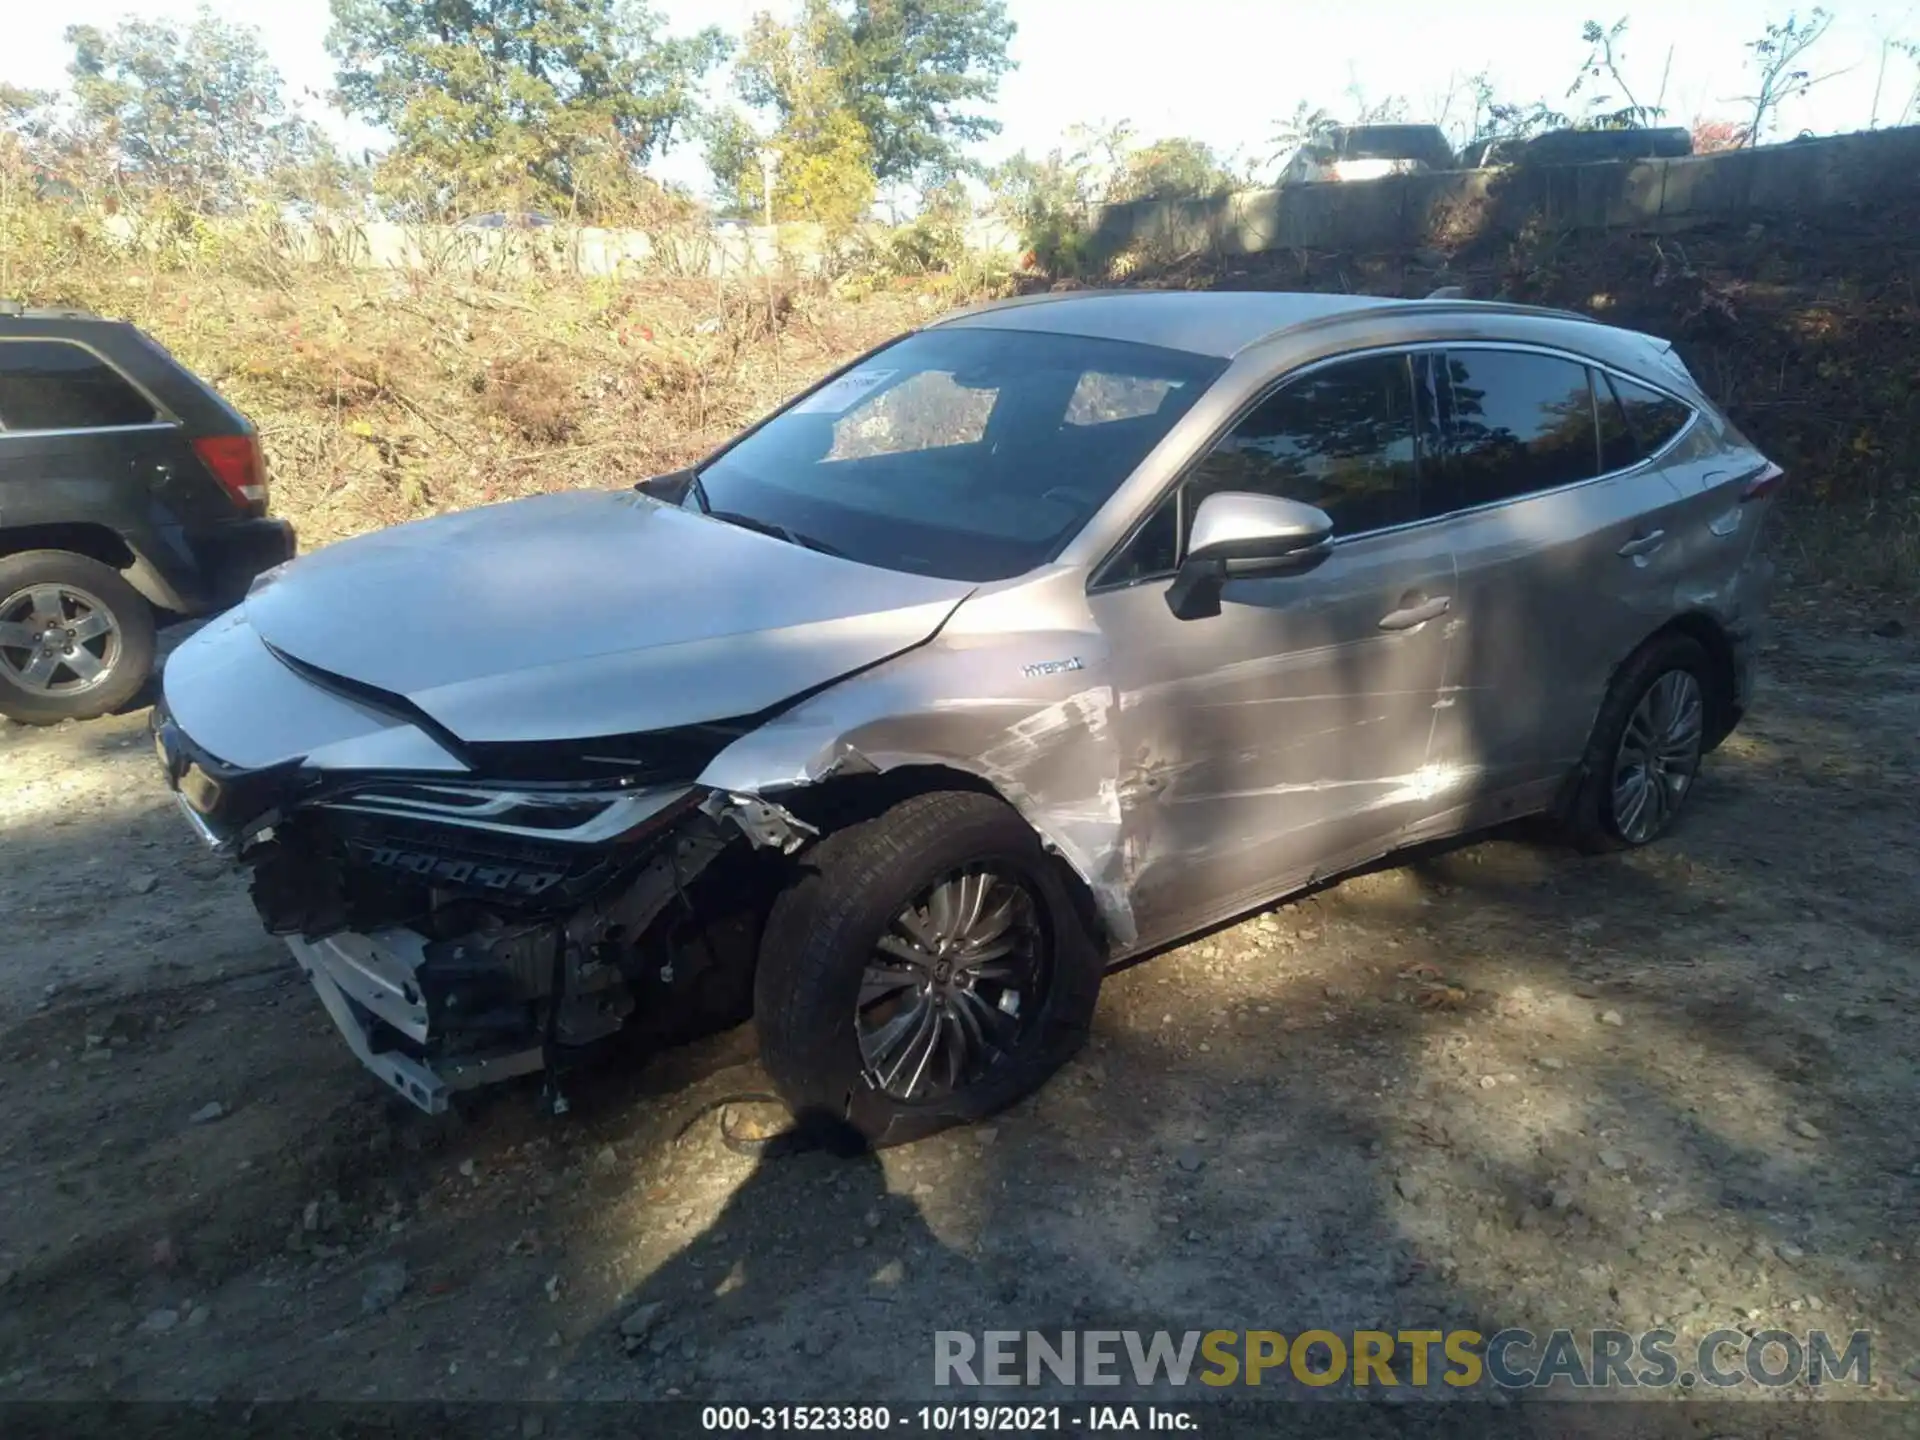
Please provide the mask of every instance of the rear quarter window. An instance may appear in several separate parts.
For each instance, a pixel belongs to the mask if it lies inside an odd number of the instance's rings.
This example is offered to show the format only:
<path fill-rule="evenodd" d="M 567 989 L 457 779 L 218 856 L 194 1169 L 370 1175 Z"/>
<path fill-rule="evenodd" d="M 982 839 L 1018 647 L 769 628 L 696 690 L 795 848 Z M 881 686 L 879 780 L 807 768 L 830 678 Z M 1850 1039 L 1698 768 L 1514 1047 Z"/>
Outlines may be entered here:
<path fill-rule="evenodd" d="M 1693 411 L 1686 404 L 1619 376 L 1611 376 L 1610 380 L 1638 452 L 1636 458 L 1648 458 L 1670 444 L 1692 417 Z"/>
<path fill-rule="evenodd" d="M 155 407 L 114 368 L 83 347 L 65 340 L 0 340 L 0 429 L 12 432 L 106 428 L 153 423 L 158 417 Z"/>

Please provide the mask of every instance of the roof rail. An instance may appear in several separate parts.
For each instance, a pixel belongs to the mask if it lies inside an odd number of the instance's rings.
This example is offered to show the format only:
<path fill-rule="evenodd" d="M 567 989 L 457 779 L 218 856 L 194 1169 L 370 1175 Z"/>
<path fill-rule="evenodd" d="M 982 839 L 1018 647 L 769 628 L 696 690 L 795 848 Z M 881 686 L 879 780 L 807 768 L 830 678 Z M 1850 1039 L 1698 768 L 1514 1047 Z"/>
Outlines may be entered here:
<path fill-rule="evenodd" d="M 1430 296 L 1424 299 L 1400 299 L 1361 310 L 1335 312 L 1282 326 L 1243 347 L 1248 349 L 1271 342 L 1282 336 L 1301 335 L 1338 327 L 1361 315 L 1368 317 L 1430 315 L 1436 312 L 1491 313 L 1578 321 L 1584 324 L 1602 324 L 1593 317 L 1576 312 L 1497 301 L 1477 301 L 1461 298 Z"/>
<path fill-rule="evenodd" d="M 1475 311 L 1575 320 L 1587 323 L 1598 323 L 1592 315 L 1560 308 L 1531 305 L 1516 302 L 1467 299 L 1461 291 L 1461 287 L 1443 287 L 1421 300 L 1407 300 L 1392 308 L 1413 308 L 1450 305 L 1456 308 L 1469 308 Z"/>
<path fill-rule="evenodd" d="M 74 307 L 29 307 L 22 301 L 0 299 L 0 317 L 39 319 L 99 319 L 95 312 Z"/>

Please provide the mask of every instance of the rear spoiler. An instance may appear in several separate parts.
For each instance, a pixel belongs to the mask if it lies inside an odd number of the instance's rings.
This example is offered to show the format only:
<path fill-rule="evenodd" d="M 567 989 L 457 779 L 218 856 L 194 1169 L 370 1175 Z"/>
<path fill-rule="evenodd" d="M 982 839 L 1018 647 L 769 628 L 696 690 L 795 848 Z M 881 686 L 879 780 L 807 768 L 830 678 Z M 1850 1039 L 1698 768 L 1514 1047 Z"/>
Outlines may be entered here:
<path fill-rule="evenodd" d="M 1698 382 L 1668 340 L 1641 332 L 1632 332 L 1645 343 L 1662 366 L 1693 389 L 1700 390 Z"/>

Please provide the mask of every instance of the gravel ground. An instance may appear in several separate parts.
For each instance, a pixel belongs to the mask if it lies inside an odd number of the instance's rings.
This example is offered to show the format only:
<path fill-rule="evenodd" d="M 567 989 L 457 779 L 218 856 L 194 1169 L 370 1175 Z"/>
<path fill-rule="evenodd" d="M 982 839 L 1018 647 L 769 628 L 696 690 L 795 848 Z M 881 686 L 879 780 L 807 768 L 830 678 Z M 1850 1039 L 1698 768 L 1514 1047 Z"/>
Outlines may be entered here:
<path fill-rule="evenodd" d="M 758 1084 L 744 1031 L 592 1077 L 557 1120 L 530 1089 L 501 1092 L 438 1121 L 406 1111 L 358 1069 L 280 947 L 260 933 L 238 879 L 200 851 L 164 796 L 139 713 L 43 732 L 0 726 L 0 1361 L 0 1398 L 111 1397 L 929 1399 L 936 1329 L 1505 1327 L 1872 1329 L 1875 1394 L 1920 1394 L 1920 1123 L 1913 1058 L 1919 1050 L 1920 643 L 1826 596 L 1784 615 L 1757 714 L 1710 762 L 1681 833 L 1633 856 L 1582 859 L 1523 831 L 1412 856 L 1127 968 L 1109 979 L 1090 1048 L 1037 1096 L 991 1123 L 858 1162 L 813 1155 L 755 1161 L 725 1149 L 709 1116 L 674 1136 L 705 1101 Z"/>

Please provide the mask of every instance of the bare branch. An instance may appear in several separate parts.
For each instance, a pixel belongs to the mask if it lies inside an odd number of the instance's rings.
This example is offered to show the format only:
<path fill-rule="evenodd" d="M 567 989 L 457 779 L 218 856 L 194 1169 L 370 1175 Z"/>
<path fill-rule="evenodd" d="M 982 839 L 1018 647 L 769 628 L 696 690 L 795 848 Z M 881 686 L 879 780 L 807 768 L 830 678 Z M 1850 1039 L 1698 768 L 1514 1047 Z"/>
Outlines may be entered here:
<path fill-rule="evenodd" d="M 1804 19 L 1790 11 L 1785 20 L 1766 24 L 1763 36 L 1746 44 L 1760 81 L 1754 94 L 1736 98 L 1753 107 L 1746 138 L 1748 148 L 1757 145 L 1775 121 L 1781 104 L 1845 70 L 1814 78 L 1800 61 L 1827 33 L 1835 17 L 1823 7 L 1814 7 Z"/>

